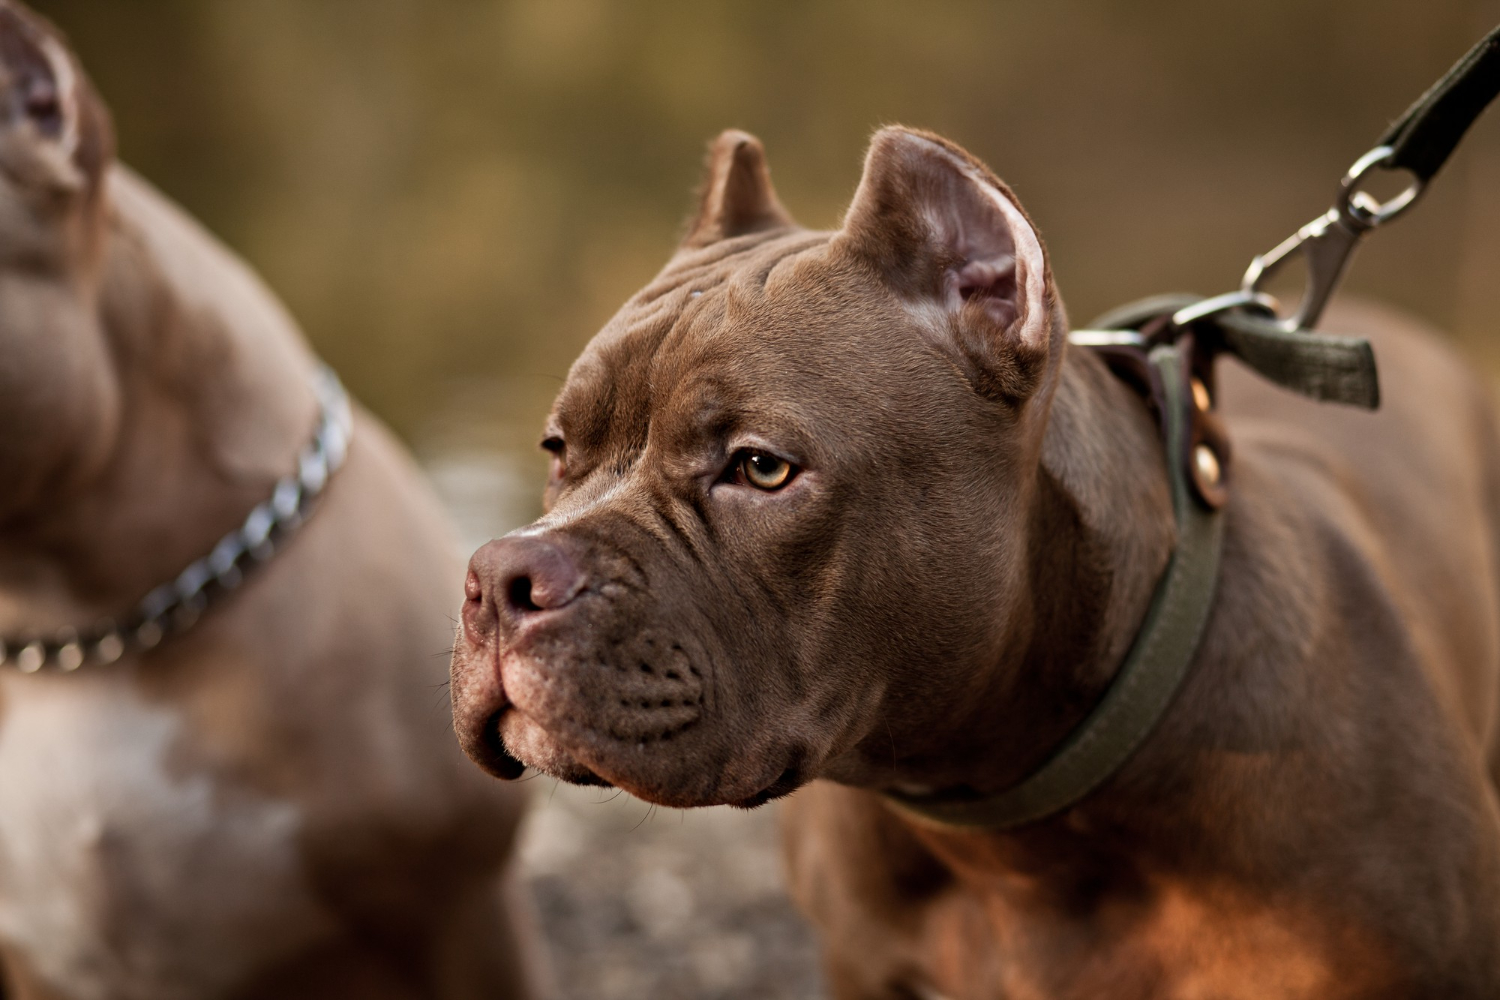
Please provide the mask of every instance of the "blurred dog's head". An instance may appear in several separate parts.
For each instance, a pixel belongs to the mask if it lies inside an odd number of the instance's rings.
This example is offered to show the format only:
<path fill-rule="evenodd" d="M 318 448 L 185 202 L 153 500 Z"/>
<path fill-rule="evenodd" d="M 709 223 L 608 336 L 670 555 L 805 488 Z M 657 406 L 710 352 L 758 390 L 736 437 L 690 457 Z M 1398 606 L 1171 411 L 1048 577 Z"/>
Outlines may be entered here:
<path fill-rule="evenodd" d="M 79 64 L 70 53 L 59 33 L 48 22 L 11 0 L 0 0 L 0 259 L 10 266 L 23 261 L 57 266 L 76 253 L 89 238 L 88 208 L 95 203 L 104 171 L 113 153 L 113 137 L 108 114 Z"/>
<path fill-rule="evenodd" d="M 35 499 L 41 492 L 87 472 L 108 452 L 118 396 L 106 343 L 94 307 L 101 271 L 104 173 L 112 157 L 113 141 L 108 114 L 58 33 L 42 19 L 10 0 L 0 0 L 0 356 L 0 482 L 0 516 Z"/>
<path fill-rule="evenodd" d="M 76 540 L 102 520 L 131 521 L 135 501 L 146 511 L 167 503 L 168 486 L 194 495 L 173 501 L 205 511 L 204 479 L 254 495 L 286 470 L 311 425 L 312 395 L 301 376 L 308 363 L 288 318 L 249 270 L 167 200 L 115 161 L 110 116 L 57 30 L 12 0 L 0 0 L 0 484 L 0 544 L 38 543 L 39 521 Z"/>
<path fill-rule="evenodd" d="M 452 670 L 456 728 L 468 754 L 493 773 L 514 778 L 529 764 L 568 781 L 612 784 L 667 805 L 758 804 L 815 777 L 898 782 L 936 745 L 956 709 L 997 683 L 974 664 L 1005 664 L 1028 639 L 1030 517 L 1041 436 L 1066 334 L 1041 242 L 1009 190 L 970 154 L 933 135 L 890 127 L 874 136 L 860 185 L 840 230 L 814 233 L 795 226 L 774 196 L 758 141 L 728 132 L 713 145 L 699 213 L 668 267 L 615 316 L 574 365 L 552 411 L 543 446 L 554 455 L 544 517 L 475 553 Z"/>

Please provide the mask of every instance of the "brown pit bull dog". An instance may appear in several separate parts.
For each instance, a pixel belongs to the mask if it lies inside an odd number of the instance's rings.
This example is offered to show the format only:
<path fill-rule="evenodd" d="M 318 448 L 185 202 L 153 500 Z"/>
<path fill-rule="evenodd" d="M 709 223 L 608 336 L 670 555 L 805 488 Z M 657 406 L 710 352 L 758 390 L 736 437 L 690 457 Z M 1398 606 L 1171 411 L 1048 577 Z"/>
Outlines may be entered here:
<path fill-rule="evenodd" d="M 402 448 L 369 416 L 356 412 L 350 439 L 336 420 L 320 433 L 314 361 L 290 319 L 244 265 L 137 177 L 112 162 L 109 117 L 57 33 L 21 7 L 0 1 L 0 643 L 0 993 L 12 1000 L 200 1000 L 207 998 L 485 998 L 525 996 L 523 967 L 501 883 L 523 796 L 478 774 L 453 745 L 441 685 L 460 564 L 443 518 Z M 221 574 L 215 601 L 190 625 L 206 588 L 158 622 L 90 633 L 101 617 L 120 618 L 159 583 L 181 588 L 190 568 L 258 510 L 275 507 L 281 526 Z M 312 508 L 264 504 L 287 475 L 314 493 L 342 450 L 348 455 Z"/>
<path fill-rule="evenodd" d="M 527 764 L 572 782 L 612 784 L 665 806 L 756 805 L 801 788 L 786 806 L 786 844 L 795 895 L 824 934 L 830 980 L 838 998 L 1472 998 L 1500 996 L 1500 820 L 1493 782 L 1500 759 L 1500 443 L 1487 397 L 1462 363 L 1418 325 L 1374 310 L 1345 311 L 1330 323 L 1372 336 L 1386 377 L 1383 408 L 1374 414 L 1311 402 L 1227 369 L 1216 402 L 1236 450 L 1215 597 L 1184 683 L 1143 746 L 1082 802 L 1011 830 L 967 829 L 918 818 L 891 798 L 984 799 L 1026 780 L 1099 703 L 1134 641 L 1178 540 L 1160 431 L 1143 397 L 1090 351 L 1067 345 L 1068 327 L 1039 236 L 1009 190 L 973 156 L 933 135 L 893 128 L 877 133 L 842 229 L 809 233 L 779 207 L 756 140 L 729 132 L 714 145 L 700 213 L 668 267 L 618 313 L 575 364 L 556 402 L 543 445 L 555 455 L 544 517 L 473 556 L 453 672 L 457 729 L 467 752 L 493 774 L 514 778 Z"/>

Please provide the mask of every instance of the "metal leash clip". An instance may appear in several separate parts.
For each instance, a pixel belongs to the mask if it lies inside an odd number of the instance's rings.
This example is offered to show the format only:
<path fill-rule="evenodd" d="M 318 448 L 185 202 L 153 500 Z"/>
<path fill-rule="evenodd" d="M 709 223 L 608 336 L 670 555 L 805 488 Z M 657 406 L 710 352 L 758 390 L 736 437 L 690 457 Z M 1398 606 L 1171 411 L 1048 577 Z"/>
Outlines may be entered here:
<path fill-rule="evenodd" d="M 1374 148 L 1356 160 L 1343 177 L 1334 206 L 1307 224 L 1272 250 L 1253 259 L 1242 280 L 1240 294 L 1275 303 L 1263 290 L 1263 286 L 1289 258 L 1300 251 L 1308 263 L 1308 284 L 1297 309 L 1288 316 L 1277 315 L 1276 325 L 1288 332 L 1313 329 L 1338 284 L 1352 252 L 1366 233 L 1401 214 L 1415 202 L 1426 185 L 1419 177 L 1397 195 L 1383 203 L 1358 187 L 1371 168 L 1388 168 L 1395 151 L 1389 144 Z"/>

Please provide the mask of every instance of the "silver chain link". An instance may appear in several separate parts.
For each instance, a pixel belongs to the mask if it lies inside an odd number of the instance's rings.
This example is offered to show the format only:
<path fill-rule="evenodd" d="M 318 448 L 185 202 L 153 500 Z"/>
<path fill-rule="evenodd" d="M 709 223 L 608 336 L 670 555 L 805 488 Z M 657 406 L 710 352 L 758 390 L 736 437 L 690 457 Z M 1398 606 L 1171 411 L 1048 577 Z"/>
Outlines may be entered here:
<path fill-rule="evenodd" d="M 313 503 L 345 460 L 352 435 L 352 413 L 349 400 L 333 370 L 323 367 L 313 384 L 319 404 L 319 420 L 313 439 L 299 454 L 296 471 L 278 480 L 268 499 L 256 505 L 238 528 L 225 535 L 208 554 L 192 562 L 173 579 L 151 590 L 121 622 L 105 619 L 86 629 L 64 628 L 48 636 L 0 637 L 0 664 L 33 674 L 45 668 L 69 673 L 88 663 L 103 665 L 114 662 L 130 650 L 150 650 L 167 637 L 188 630 L 214 600 L 236 589 L 254 566 L 267 562 L 310 514 Z"/>

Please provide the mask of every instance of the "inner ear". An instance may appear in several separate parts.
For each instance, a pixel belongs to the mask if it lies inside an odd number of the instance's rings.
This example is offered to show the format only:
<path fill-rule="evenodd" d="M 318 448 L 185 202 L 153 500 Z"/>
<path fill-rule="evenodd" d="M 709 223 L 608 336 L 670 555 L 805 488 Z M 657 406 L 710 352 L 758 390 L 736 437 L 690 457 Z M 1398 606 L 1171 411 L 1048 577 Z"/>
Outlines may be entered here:
<path fill-rule="evenodd" d="M 5 169 L 12 179 L 24 185 L 61 191 L 98 193 L 105 169 L 113 159 L 113 133 L 108 112 L 63 42 L 61 34 L 44 19 L 10 0 L 0 0 L 0 128 L 16 141 L 7 143 Z"/>
<path fill-rule="evenodd" d="M 1020 310 L 1020 291 L 1017 280 L 1016 246 L 1010 223 L 1000 205 L 998 192 L 992 197 L 978 184 L 966 183 L 955 177 L 942 182 L 949 188 L 929 218 L 932 228 L 932 238 L 953 256 L 942 269 L 942 294 L 947 308 L 957 310 L 966 302 L 974 302 L 995 325 L 1008 329 L 1017 321 Z"/>
<path fill-rule="evenodd" d="M 763 147 L 754 136 L 735 130 L 726 130 L 710 145 L 697 213 L 683 242 L 686 247 L 701 247 L 723 239 L 774 229 L 792 227 L 794 222 L 779 202 L 771 183 Z"/>
<path fill-rule="evenodd" d="M 57 47 L 40 26 L 11 5 L 0 3 L 0 71 L 3 75 L 7 119 L 12 122 L 30 121 L 42 135 L 52 139 L 62 138 L 66 123 L 64 101 L 71 82 L 71 68 L 62 54 L 47 51 Z"/>
<path fill-rule="evenodd" d="M 963 347 L 1048 350 L 1053 338 L 1048 271 L 1042 245 L 1034 229 L 1006 187 L 974 157 L 939 137 L 902 128 L 885 128 L 875 135 L 867 158 L 865 172 L 845 220 L 842 237 L 859 255 L 874 264 L 885 280 L 907 299 L 932 301 L 979 342 Z"/>

